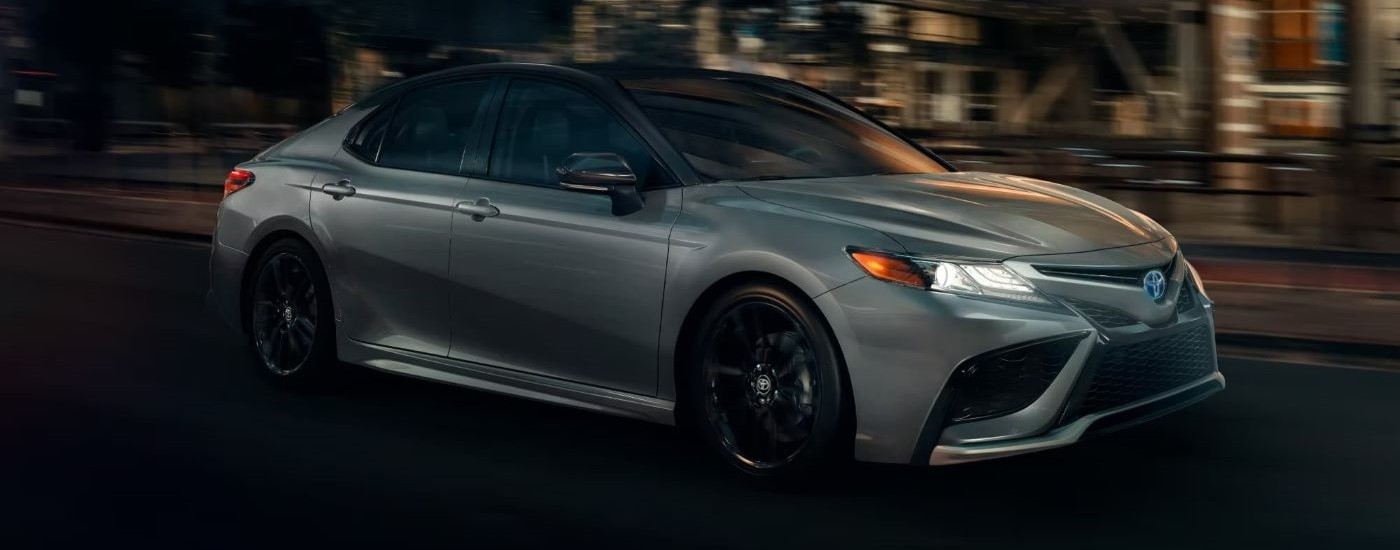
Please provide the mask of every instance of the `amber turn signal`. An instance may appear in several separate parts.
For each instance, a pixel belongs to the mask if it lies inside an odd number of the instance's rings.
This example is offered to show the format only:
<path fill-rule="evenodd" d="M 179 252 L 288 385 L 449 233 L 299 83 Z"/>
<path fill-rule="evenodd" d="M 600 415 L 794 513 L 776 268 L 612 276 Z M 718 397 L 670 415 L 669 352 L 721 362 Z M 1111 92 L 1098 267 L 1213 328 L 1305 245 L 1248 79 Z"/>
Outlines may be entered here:
<path fill-rule="evenodd" d="M 851 251 L 850 256 L 859 266 L 871 276 L 885 281 L 923 289 L 928 289 L 931 284 L 920 269 L 909 260 L 895 256 L 867 251 Z"/>

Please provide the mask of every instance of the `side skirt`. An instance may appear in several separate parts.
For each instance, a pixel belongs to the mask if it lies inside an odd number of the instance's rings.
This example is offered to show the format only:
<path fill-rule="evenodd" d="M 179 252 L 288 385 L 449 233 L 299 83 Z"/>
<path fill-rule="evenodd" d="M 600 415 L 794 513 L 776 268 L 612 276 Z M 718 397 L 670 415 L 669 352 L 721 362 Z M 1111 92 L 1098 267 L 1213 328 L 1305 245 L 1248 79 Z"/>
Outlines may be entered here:
<path fill-rule="evenodd" d="M 667 425 L 675 425 L 675 402 L 528 373 L 359 342 L 338 337 L 338 354 L 341 361 L 369 367 L 388 372 L 469 388 Z"/>

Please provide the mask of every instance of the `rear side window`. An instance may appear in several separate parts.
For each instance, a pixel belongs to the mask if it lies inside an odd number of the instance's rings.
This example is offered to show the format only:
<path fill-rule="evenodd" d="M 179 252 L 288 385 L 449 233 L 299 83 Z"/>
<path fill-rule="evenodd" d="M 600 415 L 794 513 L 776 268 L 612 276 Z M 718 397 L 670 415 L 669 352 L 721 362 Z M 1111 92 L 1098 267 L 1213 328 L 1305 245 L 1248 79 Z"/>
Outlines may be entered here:
<path fill-rule="evenodd" d="M 490 94 L 491 84 L 489 80 L 447 83 L 409 92 L 399 99 L 391 118 L 379 128 L 380 120 L 372 120 L 362 128 L 363 142 L 368 149 L 377 141 L 383 141 L 378 148 L 377 163 L 382 166 L 410 170 L 450 174 L 460 173 L 465 154 L 474 142 Z M 375 155 L 361 155 L 374 160 Z"/>
<path fill-rule="evenodd" d="M 373 161 L 377 158 L 380 146 L 391 115 L 393 111 L 394 104 L 390 102 L 379 108 L 377 112 L 371 114 L 371 118 L 360 126 L 346 144 L 348 148 L 362 158 Z"/>

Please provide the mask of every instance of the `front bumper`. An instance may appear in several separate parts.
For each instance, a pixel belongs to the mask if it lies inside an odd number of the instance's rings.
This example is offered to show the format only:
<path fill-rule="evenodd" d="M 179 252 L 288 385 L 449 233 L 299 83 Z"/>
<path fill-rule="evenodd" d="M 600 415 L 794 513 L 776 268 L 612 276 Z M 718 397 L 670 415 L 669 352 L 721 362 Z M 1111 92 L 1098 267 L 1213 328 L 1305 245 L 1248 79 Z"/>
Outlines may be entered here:
<path fill-rule="evenodd" d="M 1193 302 L 1184 302 L 1186 267 L 1173 270 L 1166 299 L 1152 305 L 1138 290 L 1132 294 L 1114 286 L 1072 281 L 1035 281 L 1042 288 L 1057 288 L 1056 297 L 1076 292 L 1087 298 L 1101 297 L 1141 323 L 1116 324 L 1099 312 L 1091 314 L 1075 307 L 1032 308 L 900 287 L 869 279 L 859 280 L 814 298 L 837 338 L 849 373 L 856 418 L 855 458 L 861 461 L 922 464 L 946 464 L 994 458 L 1071 444 L 1085 436 L 1140 422 L 1179 409 L 1224 388 L 1224 379 L 1217 371 L 1212 307 L 1203 297 Z M 1008 413 L 951 422 L 960 368 L 985 356 L 1041 341 L 1075 342 L 1059 370 L 1030 404 Z M 1179 370 L 1174 357 L 1162 357 L 1162 348 L 1184 339 L 1193 343 L 1186 355 L 1192 368 Z M 1099 370 L 1121 376 L 1098 379 Z M 1141 308 L 1132 300 L 1147 301 Z"/>
<path fill-rule="evenodd" d="M 928 465 L 947 465 L 1006 457 L 1067 446 L 1089 436 L 1098 435 L 1151 420 L 1189 406 L 1225 388 L 1225 379 L 1218 371 L 1195 382 L 1160 395 L 1114 409 L 1084 416 L 1068 424 L 1039 436 L 981 444 L 941 444 L 936 446 L 928 458 Z"/>

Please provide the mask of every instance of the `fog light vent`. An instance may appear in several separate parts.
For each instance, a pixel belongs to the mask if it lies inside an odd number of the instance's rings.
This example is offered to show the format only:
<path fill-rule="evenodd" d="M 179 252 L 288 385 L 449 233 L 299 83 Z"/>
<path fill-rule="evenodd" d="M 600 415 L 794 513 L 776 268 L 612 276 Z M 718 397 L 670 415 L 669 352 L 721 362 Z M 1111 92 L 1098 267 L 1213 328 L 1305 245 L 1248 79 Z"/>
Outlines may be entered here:
<path fill-rule="evenodd" d="M 976 357 L 961 364 L 953 376 L 950 415 L 952 423 L 986 419 L 1009 414 L 1029 406 L 1044 392 L 1063 368 L 1086 333 L 1079 334 L 1005 348 Z"/>
<path fill-rule="evenodd" d="M 1192 283 L 1189 280 L 1181 286 L 1176 303 L 1176 310 L 1177 314 L 1184 314 L 1190 311 L 1196 306 L 1195 293 Z"/>

